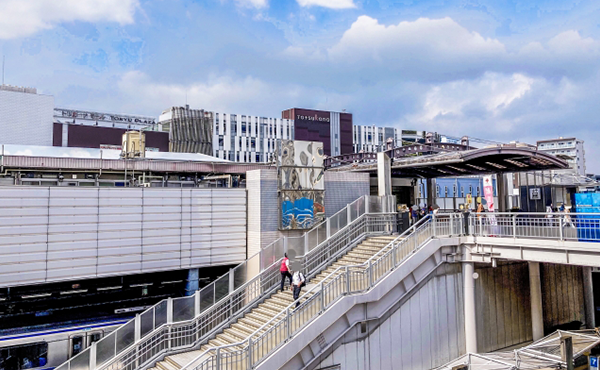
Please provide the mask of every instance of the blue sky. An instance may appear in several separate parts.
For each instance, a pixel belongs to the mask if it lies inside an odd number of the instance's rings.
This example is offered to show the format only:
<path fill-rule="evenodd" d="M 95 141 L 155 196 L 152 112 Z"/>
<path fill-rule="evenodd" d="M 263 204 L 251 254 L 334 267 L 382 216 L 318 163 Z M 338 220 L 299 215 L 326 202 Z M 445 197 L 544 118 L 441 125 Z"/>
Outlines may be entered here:
<path fill-rule="evenodd" d="M 188 104 L 196 108 L 243 114 L 279 116 L 282 109 L 297 107 L 352 111 L 355 124 L 385 125 L 505 141 L 516 140 L 528 142 L 559 136 L 576 136 L 585 140 L 588 172 L 600 172 L 599 150 L 600 82 L 600 1 L 486 1 L 332 0 L 234 0 L 196 1 L 174 0 L 0 0 L 0 50 L 6 57 L 6 84 L 34 86 L 41 92 L 54 95 L 58 106 L 83 109 L 158 116 L 168 106 Z"/>

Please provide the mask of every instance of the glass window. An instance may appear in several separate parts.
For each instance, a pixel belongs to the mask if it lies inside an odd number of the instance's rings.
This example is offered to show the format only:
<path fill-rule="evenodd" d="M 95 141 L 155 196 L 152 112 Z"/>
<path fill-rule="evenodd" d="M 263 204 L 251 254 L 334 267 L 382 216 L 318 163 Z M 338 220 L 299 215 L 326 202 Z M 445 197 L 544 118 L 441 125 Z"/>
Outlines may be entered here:
<path fill-rule="evenodd" d="M 48 344 L 44 342 L 18 346 L 7 347 L 0 349 L 0 369 L 13 369 L 15 370 L 28 369 L 45 366 L 47 365 L 48 355 Z"/>
<path fill-rule="evenodd" d="M 83 349 L 83 337 L 81 336 L 77 336 L 72 338 L 71 349 L 72 350 L 71 357 L 76 355 L 80 353 Z"/>

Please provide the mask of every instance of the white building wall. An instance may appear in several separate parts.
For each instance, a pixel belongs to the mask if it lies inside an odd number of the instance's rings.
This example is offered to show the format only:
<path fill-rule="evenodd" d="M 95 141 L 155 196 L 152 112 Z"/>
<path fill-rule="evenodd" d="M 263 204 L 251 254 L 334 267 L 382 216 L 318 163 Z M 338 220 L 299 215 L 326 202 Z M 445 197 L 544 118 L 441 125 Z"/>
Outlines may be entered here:
<path fill-rule="evenodd" d="M 52 146 L 53 142 L 53 120 L 54 100 L 54 96 L 3 90 L 0 90 L 0 144 L 32 145 L 43 146 Z"/>
<path fill-rule="evenodd" d="M 554 140 L 543 141 L 537 143 L 538 150 L 553 155 L 567 155 L 573 158 L 566 161 L 569 163 L 570 168 L 568 172 L 574 172 L 580 175 L 585 175 L 586 171 L 584 141 L 573 138 L 561 138 Z M 563 173 L 566 171 L 562 171 L 554 171 L 557 173 Z"/>
<path fill-rule="evenodd" d="M 213 114 L 213 155 L 219 158 L 241 162 L 247 162 L 251 163 L 262 162 L 268 162 L 275 151 L 276 143 L 277 139 L 293 139 L 293 132 L 294 124 L 293 120 L 222 113 Z"/>
<path fill-rule="evenodd" d="M 317 369 L 340 364 L 342 370 L 412 370 L 429 369 L 440 366 L 465 353 L 463 295 L 462 275 L 460 265 L 444 264 L 437 269 L 435 276 L 422 286 L 372 332 L 367 336 L 359 340 L 353 340 L 340 345 L 315 368 Z"/>
<path fill-rule="evenodd" d="M 131 274 L 219 265 L 236 264 L 246 259 L 246 189 L 134 189 L 31 187 L 1 187 L 0 192 L 0 287 L 117 275 Z"/>

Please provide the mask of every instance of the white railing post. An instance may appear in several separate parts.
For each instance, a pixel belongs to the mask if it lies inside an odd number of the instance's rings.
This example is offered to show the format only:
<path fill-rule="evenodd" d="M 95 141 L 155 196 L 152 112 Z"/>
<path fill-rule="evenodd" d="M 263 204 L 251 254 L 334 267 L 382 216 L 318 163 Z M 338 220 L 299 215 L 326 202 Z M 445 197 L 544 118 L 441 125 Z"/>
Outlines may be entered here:
<path fill-rule="evenodd" d="M 563 219 L 560 215 L 559 218 L 559 240 L 562 241 L 564 240 L 563 221 Z"/>
<path fill-rule="evenodd" d="M 250 337 L 248 337 L 248 369 L 251 369 L 253 364 L 252 351 L 252 338 Z"/>
<path fill-rule="evenodd" d="M 217 347 L 216 350 L 216 359 L 215 368 L 216 370 L 220 370 L 220 347 Z"/>
<path fill-rule="evenodd" d="M 369 258 L 368 264 L 368 268 L 367 266 L 368 272 L 368 276 L 369 286 L 369 290 L 373 285 L 373 275 L 372 262 Z"/>
<path fill-rule="evenodd" d="M 351 284 L 350 286 L 350 280 L 349 267 L 347 266 L 345 266 L 346 284 L 346 293 L 349 294 L 350 294 L 351 289 L 350 291 Z"/>
<path fill-rule="evenodd" d="M 331 235 L 330 224 L 330 219 L 329 217 L 326 221 L 326 228 L 327 238 L 325 239 L 329 239 Z"/>
<path fill-rule="evenodd" d="M 286 340 L 289 340 L 291 337 L 291 322 L 290 311 L 289 306 L 286 310 Z"/>
<path fill-rule="evenodd" d="M 516 215 L 513 215 L 512 220 L 513 237 L 514 238 L 516 238 Z"/>
<path fill-rule="evenodd" d="M 167 297 L 167 323 L 169 324 L 173 323 L 173 298 L 169 297 L 168 299 Z"/>
<path fill-rule="evenodd" d="M 436 215 L 434 214 L 431 215 L 432 219 L 432 228 L 433 226 L 432 233 L 432 234 L 434 238 L 437 234 L 437 229 L 436 231 L 437 224 Z"/>
<path fill-rule="evenodd" d="M 307 231 L 304 235 L 303 233 L 304 243 L 304 255 L 308 254 L 309 250 L 309 246 L 308 241 L 309 240 L 308 236 L 308 232 Z"/>
<path fill-rule="evenodd" d="M 321 298 L 321 311 L 322 313 L 325 309 L 324 291 L 324 285 L 323 280 L 320 284 Z"/>
<path fill-rule="evenodd" d="M 195 317 L 199 316 L 201 312 L 200 302 L 200 290 L 197 290 L 194 294 L 194 317 Z"/>
<path fill-rule="evenodd" d="M 352 217 L 351 212 L 351 206 L 350 204 L 346 206 L 347 214 L 347 223 L 350 224 L 353 220 L 350 218 Z"/>
<path fill-rule="evenodd" d="M 367 195 L 363 196 L 365 197 L 365 214 L 366 214 L 370 213 L 369 198 L 369 196 Z"/>
<path fill-rule="evenodd" d="M 93 342 L 90 347 L 90 351 L 89 366 L 90 370 L 95 370 L 97 365 L 96 362 L 97 342 Z"/>
<path fill-rule="evenodd" d="M 450 226 L 449 235 L 454 235 L 454 224 L 453 220 L 454 218 L 454 214 L 450 214 L 449 223 Z"/>
<path fill-rule="evenodd" d="M 138 343 L 141 338 L 141 317 L 139 313 L 135 315 L 134 321 L 134 343 Z"/>

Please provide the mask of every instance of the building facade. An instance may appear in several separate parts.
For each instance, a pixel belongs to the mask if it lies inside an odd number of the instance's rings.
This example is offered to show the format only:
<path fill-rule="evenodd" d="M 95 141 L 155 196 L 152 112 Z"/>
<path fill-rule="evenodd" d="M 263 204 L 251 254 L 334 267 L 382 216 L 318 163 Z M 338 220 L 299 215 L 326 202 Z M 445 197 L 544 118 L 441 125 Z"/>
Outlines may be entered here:
<path fill-rule="evenodd" d="M 238 114 L 221 113 L 210 111 L 191 109 L 187 106 L 185 108 L 179 107 L 174 107 L 164 112 L 159 118 L 159 122 L 151 129 L 159 131 L 169 131 L 171 151 L 179 151 L 185 147 L 181 145 L 175 145 L 173 138 L 183 138 L 186 142 L 185 148 L 202 148 L 206 151 L 210 144 L 210 155 L 222 159 L 245 163 L 267 163 L 271 161 L 276 148 L 276 140 L 281 139 L 294 139 L 294 120 Z M 173 135 L 174 124 L 173 112 L 177 112 L 177 118 L 183 122 L 179 135 Z"/>
<path fill-rule="evenodd" d="M 566 156 L 570 157 L 567 161 L 570 167 L 569 170 L 554 171 L 558 173 L 574 173 L 583 176 L 586 174 L 585 158 L 584 141 L 571 137 L 566 138 L 561 137 L 554 139 L 537 141 L 537 146 L 538 150 L 549 154 Z"/>
<path fill-rule="evenodd" d="M 323 142 L 325 155 L 330 156 L 335 156 L 343 154 L 349 154 L 353 152 L 353 131 L 352 114 L 344 112 L 336 112 L 296 108 L 291 108 L 282 112 L 282 119 L 290 120 L 294 122 L 294 135 L 296 140 Z"/>
<path fill-rule="evenodd" d="M 0 144 L 30 145 L 47 146 L 52 145 L 53 123 L 52 117 L 54 105 L 54 96 L 38 94 L 36 88 L 26 88 L 7 85 L 0 85 Z"/>
<path fill-rule="evenodd" d="M 157 122 L 154 117 L 97 112 L 62 108 L 53 108 L 53 126 L 50 138 L 52 146 L 61 147 L 95 148 L 104 149 L 121 149 L 123 133 L 130 130 L 146 130 L 151 127 Z M 165 152 L 169 151 L 169 134 L 165 132 L 146 132 L 146 150 Z"/>
<path fill-rule="evenodd" d="M 173 152 L 192 153 L 199 153 L 209 155 L 213 154 L 213 130 L 212 119 L 213 113 L 200 109 L 190 109 L 187 104 L 185 107 L 172 107 L 167 110 L 163 111 L 159 118 L 159 122 L 161 123 L 162 131 L 167 131 L 169 134 L 169 151 Z"/>

